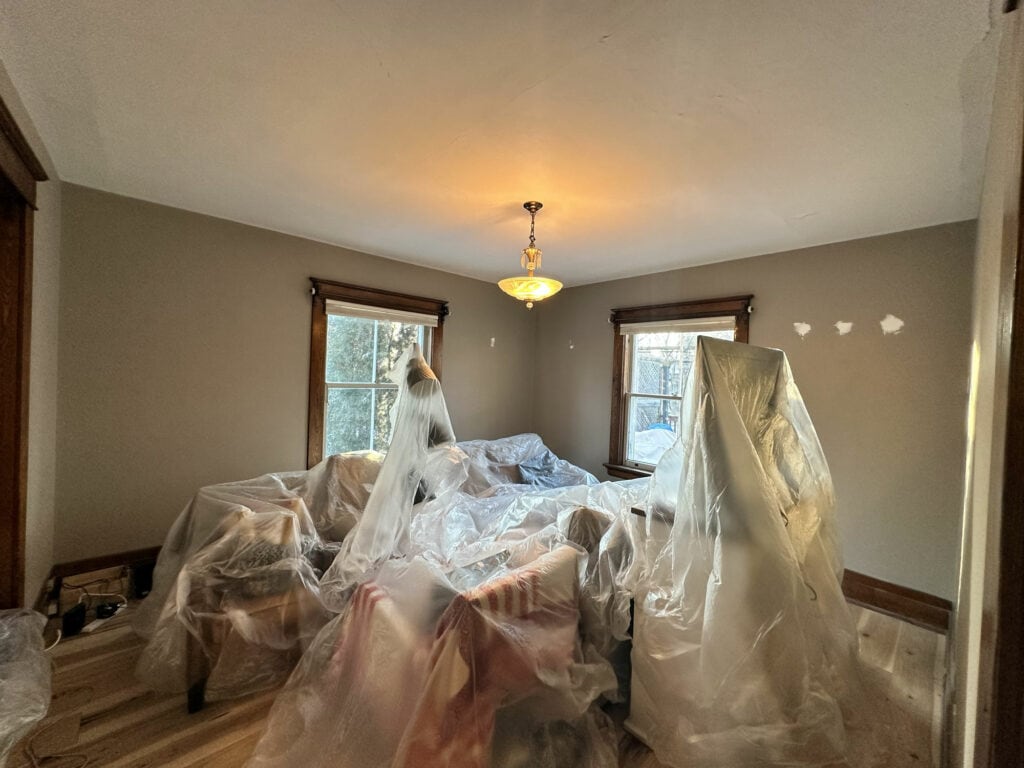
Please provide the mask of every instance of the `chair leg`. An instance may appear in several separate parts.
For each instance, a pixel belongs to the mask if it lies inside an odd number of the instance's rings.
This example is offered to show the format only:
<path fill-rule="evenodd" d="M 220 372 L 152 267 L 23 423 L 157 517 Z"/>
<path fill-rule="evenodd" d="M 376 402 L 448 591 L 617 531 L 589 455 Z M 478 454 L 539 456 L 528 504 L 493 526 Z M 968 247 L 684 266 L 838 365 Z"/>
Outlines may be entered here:
<path fill-rule="evenodd" d="M 190 714 L 198 712 L 204 708 L 205 702 L 205 696 L 206 678 L 200 680 L 190 687 L 187 694 L 187 709 Z"/>

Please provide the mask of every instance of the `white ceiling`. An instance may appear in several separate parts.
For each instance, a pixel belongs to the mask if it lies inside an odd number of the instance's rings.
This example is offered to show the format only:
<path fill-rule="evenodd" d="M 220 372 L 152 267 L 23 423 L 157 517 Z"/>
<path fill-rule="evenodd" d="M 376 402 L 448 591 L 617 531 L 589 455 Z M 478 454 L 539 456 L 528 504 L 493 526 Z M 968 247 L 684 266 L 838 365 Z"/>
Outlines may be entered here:
<path fill-rule="evenodd" d="M 971 218 L 977 213 L 994 65 L 988 0 L 632 0 L 429 0 L 296 0 L 56 1 L 0 0 L 0 56 L 63 180 L 490 280 L 516 271 L 530 222 L 521 202 L 541 199 L 537 242 L 545 251 L 544 273 L 577 284 Z"/>

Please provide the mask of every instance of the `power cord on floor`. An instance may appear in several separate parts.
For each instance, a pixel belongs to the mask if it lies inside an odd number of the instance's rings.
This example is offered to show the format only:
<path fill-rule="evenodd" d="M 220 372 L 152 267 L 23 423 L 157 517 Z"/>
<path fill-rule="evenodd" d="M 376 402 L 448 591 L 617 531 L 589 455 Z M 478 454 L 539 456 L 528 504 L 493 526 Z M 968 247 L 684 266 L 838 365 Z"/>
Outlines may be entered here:
<path fill-rule="evenodd" d="M 35 768 L 44 768 L 51 766 L 60 761 L 60 768 L 86 768 L 90 762 L 89 756 L 83 753 L 67 753 L 41 756 L 36 753 L 35 742 L 38 738 L 60 722 L 59 718 L 39 728 L 26 742 L 24 749 L 25 754 Z M 62 762 L 69 759 L 81 762 Z"/>
<path fill-rule="evenodd" d="M 62 631 L 60 628 L 56 628 L 57 636 L 53 643 L 49 646 L 44 649 L 44 652 L 48 652 L 57 646 L 60 642 L 62 638 Z"/>

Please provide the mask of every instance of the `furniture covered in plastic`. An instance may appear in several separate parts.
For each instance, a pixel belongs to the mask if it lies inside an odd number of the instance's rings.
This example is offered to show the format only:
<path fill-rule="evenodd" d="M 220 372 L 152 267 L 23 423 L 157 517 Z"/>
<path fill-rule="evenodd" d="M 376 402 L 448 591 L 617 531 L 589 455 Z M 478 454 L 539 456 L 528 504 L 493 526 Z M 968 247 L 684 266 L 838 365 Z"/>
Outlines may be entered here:
<path fill-rule="evenodd" d="M 838 547 L 833 486 L 822 450 L 783 352 L 701 337 L 681 405 L 679 440 L 664 454 L 653 475 L 647 509 L 648 531 L 660 541 L 638 557 L 632 659 L 631 711 L 625 726 L 651 747 L 661 762 L 682 768 L 729 768 L 740 765 L 798 767 L 860 764 L 869 748 L 869 724 L 859 685 L 856 630 L 840 588 L 842 565 Z"/>

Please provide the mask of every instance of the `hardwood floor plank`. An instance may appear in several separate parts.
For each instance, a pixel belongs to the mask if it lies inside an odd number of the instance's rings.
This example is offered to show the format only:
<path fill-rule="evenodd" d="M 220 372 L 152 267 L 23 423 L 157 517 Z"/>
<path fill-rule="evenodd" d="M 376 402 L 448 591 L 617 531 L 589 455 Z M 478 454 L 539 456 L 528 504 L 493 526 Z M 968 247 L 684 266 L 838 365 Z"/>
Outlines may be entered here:
<path fill-rule="evenodd" d="M 251 726 L 255 722 L 262 724 L 268 714 L 276 692 L 270 692 L 235 708 L 229 708 L 202 723 L 182 729 L 171 730 L 160 737 L 142 742 L 130 753 L 124 755 L 119 759 L 103 764 L 113 768 L 159 768 L 184 758 L 190 759 L 193 753 L 209 742 Z"/>
<path fill-rule="evenodd" d="M 187 714 L 185 694 L 157 694 L 134 680 L 134 668 L 145 641 L 134 636 L 126 620 L 90 635 L 70 638 L 54 648 L 54 694 L 49 717 L 41 726 L 55 724 L 50 734 L 37 731 L 11 753 L 9 768 L 32 768 L 23 746 L 34 738 L 43 752 L 59 746 L 58 754 L 86 756 L 90 768 L 242 768 L 261 736 L 276 691 L 265 692 L 234 700 L 211 703 L 197 714 Z M 864 608 L 854 607 L 867 683 L 879 711 L 880 735 L 890 746 L 890 756 L 877 768 L 927 768 L 937 765 L 945 655 L 945 637 Z M 623 736 L 619 764 L 629 768 L 663 768 L 649 748 L 629 736 Z M 46 764 L 56 767 L 76 764 L 76 759 L 52 757 Z M 77 736 L 77 742 L 63 747 Z"/>
<path fill-rule="evenodd" d="M 217 768 L 240 768 L 250 756 L 265 727 L 265 719 L 261 719 L 208 741 L 178 758 L 164 764 L 163 768 L 201 768 L 207 766 L 217 766 Z"/>
<path fill-rule="evenodd" d="M 899 625 L 905 623 L 869 609 L 857 607 L 856 611 L 861 660 L 868 666 L 891 673 L 894 667 L 897 654 L 897 646 L 899 634 Z"/>

